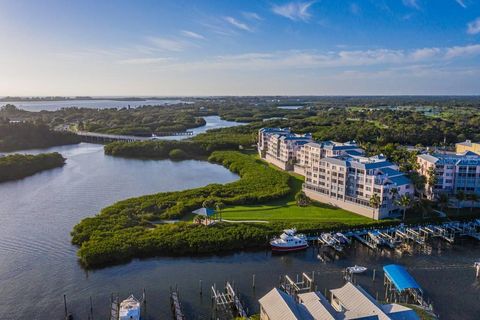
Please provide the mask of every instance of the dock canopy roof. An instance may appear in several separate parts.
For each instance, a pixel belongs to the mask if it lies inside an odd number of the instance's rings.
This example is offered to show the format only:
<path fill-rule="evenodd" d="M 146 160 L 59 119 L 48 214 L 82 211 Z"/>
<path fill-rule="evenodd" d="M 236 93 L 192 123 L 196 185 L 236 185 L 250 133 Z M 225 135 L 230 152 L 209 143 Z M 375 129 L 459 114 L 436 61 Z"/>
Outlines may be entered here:
<path fill-rule="evenodd" d="M 199 215 L 205 216 L 209 217 L 215 214 L 215 210 L 211 208 L 199 208 L 201 209 L 194 210 L 192 213 Z"/>
<path fill-rule="evenodd" d="M 387 265 L 383 267 L 385 274 L 388 278 L 394 285 L 399 292 L 409 289 L 417 289 L 421 290 L 421 288 L 418 284 L 413 278 L 406 270 L 403 266 L 393 264 Z"/>

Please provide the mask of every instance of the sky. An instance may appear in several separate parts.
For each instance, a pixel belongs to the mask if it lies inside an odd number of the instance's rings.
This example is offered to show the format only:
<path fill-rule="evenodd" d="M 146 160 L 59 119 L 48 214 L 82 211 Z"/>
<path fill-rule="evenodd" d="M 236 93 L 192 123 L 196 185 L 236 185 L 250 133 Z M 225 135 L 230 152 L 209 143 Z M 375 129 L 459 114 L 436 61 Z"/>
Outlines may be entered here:
<path fill-rule="evenodd" d="M 47 96 L 51 95 L 132 96 L 286 95 L 480 95 L 480 0 L 324 0 L 300 1 L 226 0 L 220 1 L 186 0 L 80 0 L 0 0 L 0 96 Z"/>

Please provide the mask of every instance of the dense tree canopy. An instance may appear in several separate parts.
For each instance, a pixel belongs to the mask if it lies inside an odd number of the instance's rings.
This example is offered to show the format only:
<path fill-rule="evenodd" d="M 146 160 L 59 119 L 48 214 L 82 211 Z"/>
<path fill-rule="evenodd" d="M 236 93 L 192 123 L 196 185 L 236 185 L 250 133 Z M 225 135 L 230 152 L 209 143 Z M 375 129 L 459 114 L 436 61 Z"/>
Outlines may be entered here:
<path fill-rule="evenodd" d="M 0 182 L 19 179 L 29 176 L 41 171 L 63 166 L 65 162 L 65 160 L 61 154 L 54 152 L 56 153 L 50 153 L 35 155 L 28 155 L 16 154 L 0 157 Z"/>

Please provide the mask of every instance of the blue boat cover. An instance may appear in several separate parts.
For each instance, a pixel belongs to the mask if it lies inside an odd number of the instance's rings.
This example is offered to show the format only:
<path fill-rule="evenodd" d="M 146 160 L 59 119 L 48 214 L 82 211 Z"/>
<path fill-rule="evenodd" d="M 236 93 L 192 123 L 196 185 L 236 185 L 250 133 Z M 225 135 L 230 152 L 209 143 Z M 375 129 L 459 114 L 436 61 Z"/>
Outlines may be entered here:
<path fill-rule="evenodd" d="M 422 289 L 418 284 L 413 278 L 406 270 L 403 266 L 392 264 L 391 265 L 387 265 L 383 267 L 383 269 L 386 275 L 394 285 L 399 292 L 403 291 L 407 289 Z"/>

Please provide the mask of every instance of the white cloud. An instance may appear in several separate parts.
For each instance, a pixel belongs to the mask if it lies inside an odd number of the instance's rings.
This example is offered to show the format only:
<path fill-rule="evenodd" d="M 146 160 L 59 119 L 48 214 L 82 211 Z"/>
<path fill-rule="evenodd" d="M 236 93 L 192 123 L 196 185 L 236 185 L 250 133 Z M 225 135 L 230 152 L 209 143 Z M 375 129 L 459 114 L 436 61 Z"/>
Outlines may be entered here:
<path fill-rule="evenodd" d="M 451 59 L 459 57 L 471 56 L 480 54 L 480 44 L 474 44 L 476 45 L 461 46 L 457 46 L 449 48 L 446 49 L 445 58 L 447 59 Z"/>
<path fill-rule="evenodd" d="M 434 65 L 438 68 L 444 66 L 446 61 L 451 61 L 469 56 L 480 55 L 480 44 L 476 45 L 441 48 L 423 48 L 411 50 L 378 49 L 364 50 L 344 50 L 324 52 L 299 50 L 264 52 L 254 52 L 241 54 L 216 56 L 202 60 L 182 62 L 178 62 L 171 64 L 164 64 L 159 67 L 185 71 L 194 70 L 264 70 L 295 69 L 360 68 L 374 66 L 385 68 L 393 66 L 410 67 L 423 64 Z"/>
<path fill-rule="evenodd" d="M 228 16 L 224 18 L 226 21 L 235 27 L 242 30 L 252 32 L 253 30 L 246 24 L 242 22 L 241 22 L 234 18 L 229 16 Z"/>
<path fill-rule="evenodd" d="M 418 0 L 404 0 L 402 1 L 405 6 L 413 8 L 418 10 L 420 9 L 420 5 L 418 4 Z"/>
<path fill-rule="evenodd" d="M 185 36 L 195 39 L 197 39 L 204 40 L 205 38 L 204 36 L 198 33 L 192 31 L 186 30 L 182 30 L 181 33 Z"/>
<path fill-rule="evenodd" d="M 294 21 L 307 21 L 311 18 L 311 14 L 309 11 L 310 7 L 315 3 L 313 1 L 309 2 L 292 2 L 282 5 L 274 5 L 271 10 L 276 14 L 284 17 Z"/>
<path fill-rule="evenodd" d="M 242 14 L 246 19 L 253 20 L 263 20 L 263 18 L 261 16 L 254 12 L 242 12 Z"/>
<path fill-rule="evenodd" d="M 172 51 L 179 52 L 184 50 L 187 46 L 185 42 L 173 39 L 160 37 L 146 37 L 147 41 L 156 49 L 160 50 L 161 51 Z"/>
<path fill-rule="evenodd" d="M 422 60 L 430 58 L 432 58 L 439 55 L 441 53 L 441 49 L 437 48 L 424 48 L 420 49 L 417 49 L 413 51 L 410 55 L 412 59 L 416 61 L 418 60 Z"/>
<path fill-rule="evenodd" d="M 134 65 L 153 64 L 159 64 L 163 63 L 170 62 L 174 59 L 170 58 L 164 57 L 158 57 L 156 58 L 134 58 L 119 60 L 118 63 L 123 64 Z"/>
<path fill-rule="evenodd" d="M 468 22 L 467 29 L 467 33 L 470 34 L 476 34 L 480 33 L 480 17 L 477 18 L 477 19 L 469 23 Z"/>
<path fill-rule="evenodd" d="M 467 8 L 467 7 L 464 0 L 455 0 L 461 7 L 466 8 Z"/>

